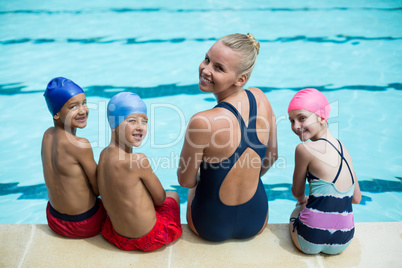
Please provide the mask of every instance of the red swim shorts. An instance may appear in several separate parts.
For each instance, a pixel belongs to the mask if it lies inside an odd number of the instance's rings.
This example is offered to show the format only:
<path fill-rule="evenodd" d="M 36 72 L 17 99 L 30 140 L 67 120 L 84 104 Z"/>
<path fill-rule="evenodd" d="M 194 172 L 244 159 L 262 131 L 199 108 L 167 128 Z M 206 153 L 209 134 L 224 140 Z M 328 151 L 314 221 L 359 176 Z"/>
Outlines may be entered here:
<path fill-rule="evenodd" d="M 101 199 L 97 198 L 97 199 L 93 208 L 86 212 L 78 215 L 71 215 L 63 214 L 57 211 L 51 206 L 50 202 L 48 202 L 46 212 L 47 216 L 48 226 L 55 232 L 61 235 L 74 238 L 86 238 L 98 235 L 101 231 L 102 226 L 107 216 L 107 214 L 105 210 Z"/>
<path fill-rule="evenodd" d="M 175 199 L 167 197 L 163 205 L 159 207 L 155 207 L 157 220 L 155 225 L 151 231 L 146 235 L 140 238 L 128 238 L 120 235 L 114 230 L 109 217 L 107 218 L 102 230 L 102 235 L 111 243 L 124 250 L 131 250 L 152 251 L 157 249 L 164 245 L 174 241 L 180 237 L 182 233 L 182 229 L 180 221 L 180 209 Z"/>

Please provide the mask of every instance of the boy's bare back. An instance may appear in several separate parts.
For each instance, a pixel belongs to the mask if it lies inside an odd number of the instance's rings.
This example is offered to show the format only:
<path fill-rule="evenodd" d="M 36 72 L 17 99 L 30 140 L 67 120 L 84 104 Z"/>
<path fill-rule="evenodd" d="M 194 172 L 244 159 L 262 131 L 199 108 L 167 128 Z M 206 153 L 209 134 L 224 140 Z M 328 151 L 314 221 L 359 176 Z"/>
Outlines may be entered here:
<path fill-rule="evenodd" d="M 43 135 L 41 154 L 44 178 L 48 192 L 49 201 L 46 208 L 46 216 L 49 227 L 55 232 L 64 236 L 76 238 L 88 238 L 99 234 L 107 215 L 101 201 L 97 197 L 99 193 L 97 185 L 96 170 L 97 165 L 94 159 L 92 149 L 88 140 L 76 136 L 77 128 L 81 129 L 86 127 L 89 111 L 84 90 L 72 81 L 63 77 L 55 77 L 48 83 L 44 95 L 48 109 L 52 116 L 54 127 L 49 128 Z"/>
<path fill-rule="evenodd" d="M 147 234 L 154 226 L 156 222 L 156 215 L 154 205 L 162 205 L 165 199 L 165 192 L 159 180 L 153 172 L 145 155 L 141 154 L 134 154 L 125 152 L 117 147 L 109 146 L 104 149 L 101 154 L 98 165 L 98 182 L 100 193 L 106 209 L 116 232 L 126 237 L 133 238 L 138 238 Z"/>
<path fill-rule="evenodd" d="M 182 233 L 180 221 L 180 200 L 177 193 L 167 194 L 158 178 L 154 173 L 146 156 L 140 153 L 133 153 L 133 147 L 139 147 L 147 133 L 147 125 L 148 121 L 146 105 L 137 94 L 129 92 L 121 92 L 112 97 L 107 106 L 108 121 L 112 131 L 110 144 L 101 153 L 97 169 L 99 188 L 104 206 L 108 212 L 108 216 L 102 228 L 102 235 L 111 243 L 124 250 L 133 250 L 152 251 L 177 239 Z M 166 199 L 167 195 L 173 199 Z"/>
<path fill-rule="evenodd" d="M 62 214 L 75 215 L 83 213 L 91 209 L 94 205 L 96 197 L 91 185 L 88 177 L 95 177 L 96 173 L 96 164 L 93 158 L 93 153 L 88 141 L 85 139 L 77 137 L 57 127 L 50 127 L 44 134 L 42 144 L 42 160 L 44 176 L 48 192 L 49 199 L 53 207 Z M 90 163 L 83 165 L 82 161 Z M 82 167 L 86 165 L 87 171 Z"/>

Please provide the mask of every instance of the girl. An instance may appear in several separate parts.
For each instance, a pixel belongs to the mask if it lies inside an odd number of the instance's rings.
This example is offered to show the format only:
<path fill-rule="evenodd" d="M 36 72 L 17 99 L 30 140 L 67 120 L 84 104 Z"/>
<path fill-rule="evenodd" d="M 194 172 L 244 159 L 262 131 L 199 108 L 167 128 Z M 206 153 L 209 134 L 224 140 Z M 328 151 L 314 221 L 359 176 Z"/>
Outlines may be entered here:
<path fill-rule="evenodd" d="M 303 142 L 296 147 L 295 158 L 295 168 L 293 178 L 292 193 L 297 201 L 296 207 L 291 216 L 290 230 L 293 241 L 297 248 L 308 254 L 316 254 L 320 252 L 331 254 L 340 254 L 350 243 L 354 234 L 354 219 L 352 209 L 352 204 L 358 204 L 361 199 L 361 195 L 356 175 L 353 169 L 351 156 L 343 144 L 332 136 L 328 128 L 328 121 L 330 110 L 329 102 L 322 93 L 315 89 L 309 88 L 297 92 L 289 104 L 288 112 L 292 130 Z M 309 197 L 305 196 L 305 189 L 306 177 L 309 183 L 310 189 Z"/>

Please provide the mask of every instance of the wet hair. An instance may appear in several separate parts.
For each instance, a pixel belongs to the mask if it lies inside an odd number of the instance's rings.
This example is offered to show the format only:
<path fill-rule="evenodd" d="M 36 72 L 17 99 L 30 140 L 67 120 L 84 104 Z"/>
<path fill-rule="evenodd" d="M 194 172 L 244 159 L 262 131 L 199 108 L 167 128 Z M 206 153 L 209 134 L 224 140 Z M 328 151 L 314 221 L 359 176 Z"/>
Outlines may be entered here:
<path fill-rule="evenodd" d="M 223 37 L 218 41 L 221 41 L 227 46 L 235 51 L 240 53 L 243 57 L 241 58 L 237 67 L 238 73 L 241 75 L 246 75 L 248 80 L 255 65 L 259 51 L 260 46 L 259 42 L 255 39 L 253 35 L 249 33 L 247 35 L 241 34 L 235 33 L 237 34 L 231 34 Z"/>

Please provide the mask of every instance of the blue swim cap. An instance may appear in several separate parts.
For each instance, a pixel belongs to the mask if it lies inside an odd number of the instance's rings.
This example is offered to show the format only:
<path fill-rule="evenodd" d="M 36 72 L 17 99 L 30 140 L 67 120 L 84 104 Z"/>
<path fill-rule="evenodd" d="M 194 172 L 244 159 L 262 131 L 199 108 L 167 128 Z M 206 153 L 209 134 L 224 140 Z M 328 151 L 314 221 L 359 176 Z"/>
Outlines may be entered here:
<path fill-rule="evenodd" d="M 52 115 L 56 115 L 61 109 L 66 102 L 71 98 L 79 94 L 84 93 L 81 87 L 80 87 L 72 81 L 68 79 L 62 77 L 58 77 L 53 79 L 48 83 L 44 96 L 49 110 Z"/>
<path fill-rule="evenodd" d="M 112 97 L 108 104 L 107 110 L 107 114 L 109 123 L 112 130 L 118 126 L 122 121 L 130 115 L 136 113 L 140 113 L 147 114 L 147 109 L 145 104 L 137 94 L 129 92 L 122 92 Z"/>

